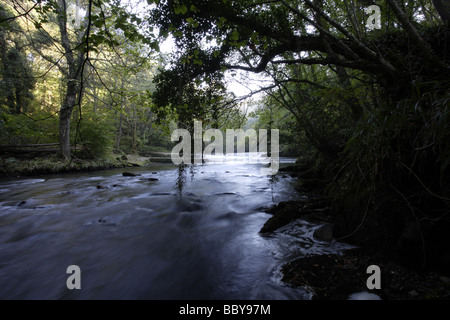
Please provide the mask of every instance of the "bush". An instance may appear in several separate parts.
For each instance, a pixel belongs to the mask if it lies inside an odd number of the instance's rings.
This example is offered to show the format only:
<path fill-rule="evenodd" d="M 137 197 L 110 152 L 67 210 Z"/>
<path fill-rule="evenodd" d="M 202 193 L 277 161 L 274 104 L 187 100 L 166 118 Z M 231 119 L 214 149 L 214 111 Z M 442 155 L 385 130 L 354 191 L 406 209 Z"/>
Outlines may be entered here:
<path fill-rule="evenodd" d="M 342 227 L 339 235 L 355 241 L 380 241 L 401 251 L 408 250 L 415 253 L 421 259 L 426 256 L 429 261 L 441 254 L 435 251 L 441 244 L 450 241 L 448 230 L 450 226 L 450 195 L 450 146 L 448 142 L 450 138 L 450 118 L 449 95 L 437 88 L 419 93 L 414 97 L 403 100 L 393 105 L 386 104 L 366 115 L 355 128 L 339 161 L 329 168 L 332 181 L 329 186 L 329 193 L 333 196 L 338 224 Z"/>
<path fill-rule="evenodd" d="M 79 131 L 77 135 L 77 123 L 72 123 L 72 130 L 73 140 L 74 142 L 76 136 L 76 143 L 83 145 L 83 150 L 77 154 L 84 157 L 99 158 L 104 156 L 110 152 L 113 148 L 114 139 L 113 128 L 111 124 L 108 120 L 97 115 L 93 115 L 89 117 L 85 116 L 80 122 L 78 128 Z"/>
<path fill-rule="evenodd" d="M 11 114 L 0 111 L 0 144 L 5 145 L 37 144 L 42 143 L 53 143 L 58 142 L 58 116 L 53 117 L 47 113 L 41 112 L 35 113 L 32 117 L 24 114 Z"/>

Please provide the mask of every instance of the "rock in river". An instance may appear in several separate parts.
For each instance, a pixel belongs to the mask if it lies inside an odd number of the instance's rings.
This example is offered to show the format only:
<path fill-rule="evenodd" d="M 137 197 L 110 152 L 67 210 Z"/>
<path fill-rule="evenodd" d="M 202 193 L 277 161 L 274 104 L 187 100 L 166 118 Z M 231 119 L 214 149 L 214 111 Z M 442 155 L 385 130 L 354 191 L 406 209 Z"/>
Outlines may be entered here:
<path fill-rule="evenodd" d="M 133 173 L 129 172 L 123 172 L 123 174 L 121 175 L 128 177 L 133 177 L 140 176 L 140 174 Z"/>
<path fill-rule="evenodd" d="M 326 223 L 316 230 L 315 229 L 314 236 L 315 238 L 319 240 L 330 242 L 332 241 L 333 237 L 333 224 L 329 223 Z"/>

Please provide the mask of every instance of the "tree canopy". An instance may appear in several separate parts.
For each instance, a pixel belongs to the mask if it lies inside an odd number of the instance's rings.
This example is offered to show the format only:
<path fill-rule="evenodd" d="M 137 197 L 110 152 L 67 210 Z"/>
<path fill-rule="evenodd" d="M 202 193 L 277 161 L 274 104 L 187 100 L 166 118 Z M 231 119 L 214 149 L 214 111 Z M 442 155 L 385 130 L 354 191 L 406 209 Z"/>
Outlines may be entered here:
<path fill-rule="evenodd" d="M 346 68 L 363 72 L 373 77 L 384 87 L 395 91 L 399 95 L 408 96 L 410 83 L 419 77 L 427 79 L 445 78 L 448 71 L 448 55 L 442 41 L 435 41 L 439 32 L 446 32 L 446 28 L 436 16 L 430 1 L 398 3 L 394 0 L 380 1 L 383 25 L 381 30 L 368 31 L 365 25 L 369 15 L 365 14 L 365 9 L 372 2 L 362 1 L 232 1 L 213 0 L 209 1 L 151 1 L 157 4 L 151 12 L 151 18 L 160 28 L 160 36 L 165 37 L 169 34 L 174 36 L 178 51 L 170 69 L 159 75 L 155 101 L 168 102 L 176 98 L 185 84 L 195 79 L 208 81 L 208 77 L 219 77 L 226 70 L 237 69 L 256 73 L 267 72 L 294 65 L 321 65 L 339 69 Z M 308 78 L 282 77 L 278 81 L 312 82 Z M 432 11 L 434 19 L 425 20 L 430 14 Z"/>

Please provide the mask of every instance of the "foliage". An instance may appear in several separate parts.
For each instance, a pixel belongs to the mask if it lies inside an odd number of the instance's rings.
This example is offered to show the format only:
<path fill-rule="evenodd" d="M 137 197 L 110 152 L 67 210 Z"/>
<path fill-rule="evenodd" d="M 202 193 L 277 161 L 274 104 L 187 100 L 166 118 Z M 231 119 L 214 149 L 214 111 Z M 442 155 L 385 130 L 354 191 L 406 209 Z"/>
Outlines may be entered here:
<path fill-rule="evenodd" d="M 280 136 L 280 156 L 300 156 L 309 153 L 312 147 L 310 142 L 306 138 L 303 133 L 303 129 L 299 127 L 293 115 L 281 105 L 274 104 L 270 104 L 270 99 L 264 99 L 256 110 L 250 113 L 250 117 L 256 118 L 252 126 L 255 130 L 264 129 L 270 130 L 271 129 L 278 129 Z"/>
<path fill-rule="evenodd" d="M 23 36 L 21 34 L 23 31 L 21 26 L 17 22 L 13 22 L 0 24 L 0 107 L 7 107 L 10 112 L 19 114 L 22 112 L 26 112 L 33 97 L 32 90 L 35 86 L 35 82 L 29 60 L 27 60 Z M 1 20 L 11 15 L 10 11 L 0 3 L 0 20 Z"/>
<path fill-rule="evenodd" d="M 48 114 L 41 112 L 34 113 L 32 118 L 24 114 L 14 115 L 4 112 L 0 112 L 0 140 L 2 145 L 15 145 L 28 144 L 51 143 L 57 142 L 58 123 L 56 117 L 49 116 Z M 46 119 L 40 121 L 36 119 Z"/>
<path fill-rule="evenodd" d="M 89 156 L 95 159 L 104 157 L 112 151 L 114 139 L 113 138 L 113 127 L 107 117 L 95 114 L 85 114 L 80 122 L 78 135 L 76 130 L 72 130 L 73 139 L 74 141 L 76 135 L 84 148 L 83 152 L 85 157 Z"/>
<path fill-rule="evenodd" d="M 121 162 L 113 158 L 107 158 L 95 160 L 83 160 L 77 159 L 69 163 L 60 159 L 55 156 L 48 156 L 50 157 L 36 158 L 26 160 L 16 159 L 14 158 L 2 159 L 0 163 L 0 176 L 4 176 L 8 177 L 13 176 L 23 176 L 73 172 L 102 170 L 108 168 L 118 168 L 124 165 Z"/>

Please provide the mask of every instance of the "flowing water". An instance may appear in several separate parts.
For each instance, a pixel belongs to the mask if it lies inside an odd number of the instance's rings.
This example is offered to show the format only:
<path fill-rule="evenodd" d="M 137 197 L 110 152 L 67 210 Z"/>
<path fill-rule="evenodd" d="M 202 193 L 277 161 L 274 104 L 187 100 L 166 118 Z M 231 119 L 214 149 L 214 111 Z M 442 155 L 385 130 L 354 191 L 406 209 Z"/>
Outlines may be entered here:
<path fill-rule="evenodd" d="M 133 168 L 132 172 L 141 174 L 135 177 L 123 177 L 123 169 L 80 174 L 70 174 L 0 180 L 0 299 L 309 299 L 311 294 L 300 288 L 292 288 L 282 283 L 280 269 L 282 264 L 292 259 L 309 254 L 335 253 L 347 249 L 345 245 L 334 242 L 330 244 L 315 240 L 312 235 L 317 226 L 298 220 L 266 237 L 258 232 L 270 215 L 263 212 L 264 208 L 296 197 L 292 178 L 279 173 L 275 176 L 260 175 L 260 164 L 226 163 L 178 167 L 171 164 L 155 164 L 149 167 Z M 69 290 L 66 285 L 67 269 L 72 264 L 81 268 L 81 290 Z M 282 158 L 281 165 L 292 160 Z"/>

